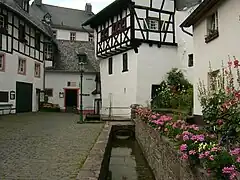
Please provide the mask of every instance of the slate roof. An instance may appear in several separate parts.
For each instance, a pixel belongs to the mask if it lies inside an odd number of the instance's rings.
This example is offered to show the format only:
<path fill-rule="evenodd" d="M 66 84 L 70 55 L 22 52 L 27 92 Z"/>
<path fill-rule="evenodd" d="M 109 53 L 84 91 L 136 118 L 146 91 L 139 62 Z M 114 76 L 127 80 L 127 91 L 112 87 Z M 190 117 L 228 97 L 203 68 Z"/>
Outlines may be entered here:
<path fill-rule="evenodd" d="M 59 57 L 55 63 L 55 67 L 48 67 L 47 66 L 46 71 L 55 72 L 79 72 L 78 58 L 77 53 L 82 54 L 86 53 L 87 57 L 88 63 L 85 67 L 85 72 L 89 73 L 93 73 L 100 72 L 99 66 L 99 62 L 95 57 L 94 44 L 93 42 L 83 41 L 77 41 L 73 42 L 66 40 L 57 40 L 58 45 L 59 49 Z"/>
<path fill-rule="evenodd" d="M 0 5 L 2 4 L 4 5 L 12 11 L 14 12 L 28 21 L 32 24 L 37 28 L 40 30 L 46 35 L 50 37 L 52 37 L 52 32 L 51 28 L 47 25 L 44 24 L 37 18 L 24 11 L 19 5 L 18 3 L 17 3 L 13 0 L 0 0 Z"/>
<path fill-rule="evenodd" d="M 181 27 L 191 27 L 189 26 L 193 25 L 203 17 L 204 17 L 205 14 L 212 8 L 217 4 L 222 2 L 223 1 L 225 0 L 205 0 L 190 14 L 180 26 Z"/>
<path fill-rule="evenodd" d="M 45 16 L 48 12 L 51 16 L 52 24 L 50 25 L 54 28 L 66 29 L 71 30 L 85 31 L 81 26 L 83 22 L 90 18 L 94 15 L 93 13 L 89 13 L 83 10 L 73 9 L 45 4 L 40 5 L 40 6 L 35 4 L 34 0 L 33 3 L 32 2 L 30 13 L 37 17 L 41 20 L 43 20 L 44 14 Z M 86 27 L 87 30 L 92 31 L 93 31 L 90 27 Z"/>

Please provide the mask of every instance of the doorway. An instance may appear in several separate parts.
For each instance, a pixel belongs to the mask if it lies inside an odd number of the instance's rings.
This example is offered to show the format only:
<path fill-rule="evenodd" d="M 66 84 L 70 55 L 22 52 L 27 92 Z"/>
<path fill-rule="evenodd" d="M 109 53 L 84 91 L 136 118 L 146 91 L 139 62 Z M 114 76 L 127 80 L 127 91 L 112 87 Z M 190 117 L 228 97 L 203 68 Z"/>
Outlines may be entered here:
<path fill-rule="evenodd" d="M 20 82 L 16 82 L 16 113 L 32 112 L 32 107 L 33 89 L 33 85 L 30 83 Z"/>
<path fill-rule="evenodd" d="M 65 105 L 66 111 L 71 111 L 72 113 L 72 111 L 77 109 L 78 107 L 78 91 L 80 90 L 76 89 L 65 89 Z"/>

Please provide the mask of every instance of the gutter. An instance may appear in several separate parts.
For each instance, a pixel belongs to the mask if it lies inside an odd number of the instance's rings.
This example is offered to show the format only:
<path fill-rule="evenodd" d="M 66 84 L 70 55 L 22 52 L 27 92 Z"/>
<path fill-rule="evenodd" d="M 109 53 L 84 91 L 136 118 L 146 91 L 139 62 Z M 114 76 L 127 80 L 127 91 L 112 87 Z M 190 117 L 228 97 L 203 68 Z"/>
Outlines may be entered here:
<path fill-rule="evenodd" d="M 184 33 L 188 34 L 188 35 L 193 37 L 193 34 L 185 30 L 184 27 L 181 27 L 181 29 Z"/>
<path fill-rule="evenodd" d="M 89 31 L 82 25 L 83 30 L 84 30 L 90 35 L 92 35 L 90 31 Z"/>

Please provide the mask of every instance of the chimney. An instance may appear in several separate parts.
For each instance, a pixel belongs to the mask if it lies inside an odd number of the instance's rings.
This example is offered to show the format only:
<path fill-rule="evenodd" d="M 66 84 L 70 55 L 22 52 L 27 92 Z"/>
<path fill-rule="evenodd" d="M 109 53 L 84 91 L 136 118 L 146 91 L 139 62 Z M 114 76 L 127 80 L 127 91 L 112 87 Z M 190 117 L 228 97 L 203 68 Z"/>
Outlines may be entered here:
<path fill-rule="evenodd" d="M 43 5 L 42 4 L 42 0 L 34 0 L 35 4 L 39 6 Z"/>
<path fill-rule="evenodd" d="M 86 3 L 85 7 L 85 11 L 90 14 L 92 13 L 92 7 L 91 3 Z"/>

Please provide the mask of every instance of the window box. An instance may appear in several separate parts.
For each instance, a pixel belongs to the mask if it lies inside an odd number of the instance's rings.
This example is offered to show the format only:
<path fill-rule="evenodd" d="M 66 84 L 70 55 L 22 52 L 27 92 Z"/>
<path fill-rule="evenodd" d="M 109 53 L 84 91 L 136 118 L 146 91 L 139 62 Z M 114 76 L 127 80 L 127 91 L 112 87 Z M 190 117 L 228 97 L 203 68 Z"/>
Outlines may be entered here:
<path fill-rule="evenodd" d="M 219 34 L 218 30 L 213 30 L 207 35 L 206 35 L 205 39 L 205 43 L 208 43 L 213 40 L 217 38 L 218 36 L 219 38 Z"/>

